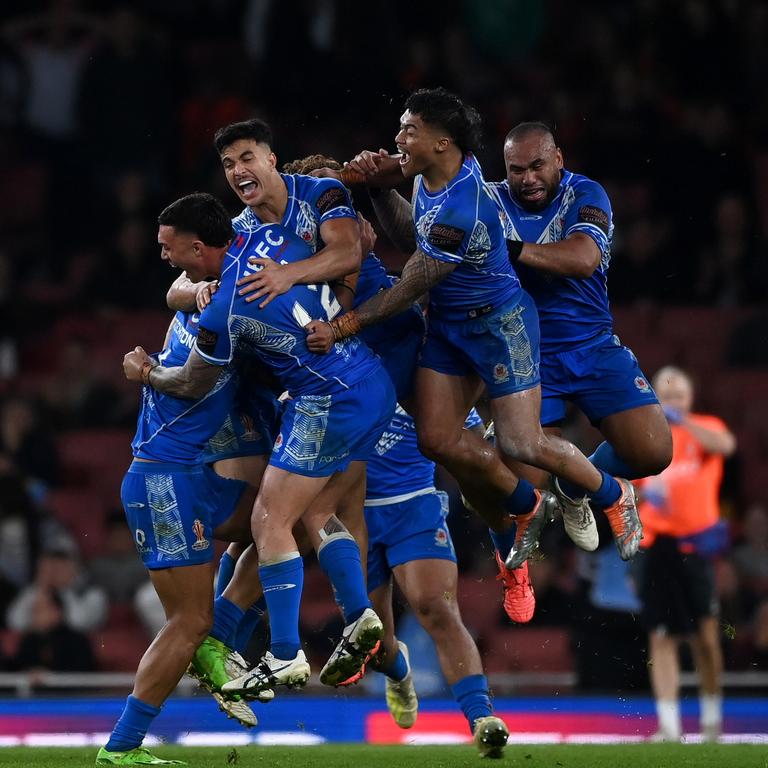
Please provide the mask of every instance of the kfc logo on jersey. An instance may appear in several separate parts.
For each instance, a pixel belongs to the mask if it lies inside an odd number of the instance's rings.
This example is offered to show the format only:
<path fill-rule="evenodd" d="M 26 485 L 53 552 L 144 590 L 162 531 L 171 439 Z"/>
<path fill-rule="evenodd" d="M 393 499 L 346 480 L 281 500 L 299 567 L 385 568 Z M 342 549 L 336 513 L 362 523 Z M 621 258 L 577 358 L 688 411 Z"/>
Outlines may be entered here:
<path fill-rule="evenodd" d="M 509 380 L 509 374 L 507 366 L 501 363 L 499 363 L 494 366 L 493 374 L 495 383 L 500 383 L 505 382 Z"/>
<path fill-rule="evenodd" d="M 638 376 L 634 379 L 634 383 L 637 389 L 642 392 L 646 392 L 650 390 L 650 386 L 646 379 Z"/>
<path fill-rule="evenodd" d="M 449 544 L 448 535 L 444 528 L 440 528 L 436 530 L 434 540 L 436 545 L 443 547 L 448 547 Z"/>
<path fill-rule="evenodd" d="M 279 450 L 283 443 L 283 437 L 282 433 L 279 433 L 276 438 L 274 442 L 274 450 Z"/>

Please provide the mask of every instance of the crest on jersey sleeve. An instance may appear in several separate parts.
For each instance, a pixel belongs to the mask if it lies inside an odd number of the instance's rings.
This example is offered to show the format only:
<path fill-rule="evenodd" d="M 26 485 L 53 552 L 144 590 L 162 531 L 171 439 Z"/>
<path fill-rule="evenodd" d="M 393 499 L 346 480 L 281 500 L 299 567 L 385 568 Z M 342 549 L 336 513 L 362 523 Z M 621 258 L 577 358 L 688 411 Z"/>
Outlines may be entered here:
<path fill-rule="evenodd" d="M 475 225 L 472 231 L 464 260 L 470 264 L 480 266 L 485 260 L 491 249 L 491 241 L 487 226 L 479 219 Z"/>
<path fill-rule="evenodd" d="M 295 230 L 299 237 L 312 248 L 313 252 L 317 246 L 318 220 L 314 207 L 304 200 L 298 200 L 298 206 L 299 210 L 296 220 Z"/>

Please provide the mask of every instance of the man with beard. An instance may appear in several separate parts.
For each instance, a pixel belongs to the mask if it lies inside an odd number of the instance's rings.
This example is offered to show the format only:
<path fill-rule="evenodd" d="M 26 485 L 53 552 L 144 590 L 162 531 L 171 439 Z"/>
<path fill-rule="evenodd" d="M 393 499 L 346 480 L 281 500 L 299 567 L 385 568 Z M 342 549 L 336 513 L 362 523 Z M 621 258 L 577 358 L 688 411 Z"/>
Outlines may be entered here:
<path fill-rule="evenodd" d="M 607 291 L 607 274 L 610 261 L 613 227 L 611 204 L 601 184 L 563 168 L 563 155 L 550 129 L 544 123 L 524 122 L 512 129 L 505 139 L 504 152 L 507 180 L 488 185 L 501 209 L 510 258 L 525 290 L 533 297 L 539 314 L 541 346 L 542 425 L 547 434 L 560 435 L 568 401 L 577 405 L 606 438 L 590 458 L 596 468 L 632 480 L 661 472 L 671 461 L 672 444 L 669 426 L 656 396 L 631 350 L 622 345 L 613 331 Z M 588 552 L 598 547 L 597 527 L 582 490 L 566 479 L 553 481 L 563 510 L 564 525 L 571 539 Z M 515 463 L 513 469 L 539 487 L 547 487 L 547 474 Z M 627 554 L 621 542 L 624 531 L 609 518 L 620 554 Z"/>

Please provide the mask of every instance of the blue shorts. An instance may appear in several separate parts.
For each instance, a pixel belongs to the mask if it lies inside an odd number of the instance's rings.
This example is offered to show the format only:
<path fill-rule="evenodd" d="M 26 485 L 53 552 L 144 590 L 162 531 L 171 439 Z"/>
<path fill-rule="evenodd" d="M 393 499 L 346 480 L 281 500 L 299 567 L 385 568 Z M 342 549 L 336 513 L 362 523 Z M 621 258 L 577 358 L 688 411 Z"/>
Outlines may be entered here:
<path fill-rule="evenodd" d="M 448 514 L 448 495 L 441 491 L 434 491 L 397 503 L 365 507 L 365 517 L 369 537 L 367 575 L 367 587 L 369 593 L 388 581 L 393 568 L 408 562 L 423 559 L 443 559 L 456 562 L 455 551 L 446 519 Z"/>
<path fill-rule="evenodd" d="M 576 350 L 543 356 L 541 362 L 542 396 L 541 425 L 554 425 L 563 420 L 566 414 L 566 402 L 572 402 L 585 414 L 592 424 L 598 425 L 603 418 L 616 413 L 634 408 L 659 403 L 656 394 L 640 368 L 634 355 L 630 349 L 622 345 L 618 336 L 605 334 Z"/>
<path fill-rule="evenodd" d="M 533 388 L 539 384 L 539 330 L 538 315 L 534 302 L 527 293 L 523 292 L 521 300 L 506 304 L 497 309 L 490 307 L 487 313 L 461 321 L 446 321 L 434 316 L 429 316 L 427 335 L 419 365 L 448 375 L 465 376 L 476 374 L 484 381 L 490 398 L 496 398 Z M 477 311 L 482 314 L 485 307 Z"/>
<path fill-rule="evenodd" d="M 232 515 L 246 486 L 245 482 L 222 478 L 206 465 L 189 465 L 169 463 L 133 461 L 123 480 L 121 490 L 121 499 L 137 549 L 146 567 L 150 569 L 157 569 L 206 563 L 213 559 L 214 553 L 212 538 L 214 529 Z"/>
<path fill-rule="evenodd" d="M 280 430 L 275 442 L 269 464 L 295 474 L 311 477 L 326 477 L 345 470 L 352 461 L 366 461 L 393 416 L 396 401 L 393 384 L 383 368 L 379 367 L 375 372 L 348 389 L 325 395 L 301 395 L 286 402 Z"/>
<path fill-rule="evenodd" d="M 398 402 L 401 402 L 412 394 L 414 377 L 419 355 L 423 344 L 426 330 L 424 317 L 420 310 L 412 308 L 384 322 L 367 327 L 359 333 L 359 337 L 380 357 L 381 363 L 393 382 Z"/>
<path fill-rule="evenodd" d="M 251 393 L 239 392 L 235 407 L 231 410 L 222 426 L 206 445 L 202 459 L 203 463 L 210 464 L 221 460 L 254 455 L 269 455 L 279 429 L 281 405 L 271 392 L 255 388 Z"/>

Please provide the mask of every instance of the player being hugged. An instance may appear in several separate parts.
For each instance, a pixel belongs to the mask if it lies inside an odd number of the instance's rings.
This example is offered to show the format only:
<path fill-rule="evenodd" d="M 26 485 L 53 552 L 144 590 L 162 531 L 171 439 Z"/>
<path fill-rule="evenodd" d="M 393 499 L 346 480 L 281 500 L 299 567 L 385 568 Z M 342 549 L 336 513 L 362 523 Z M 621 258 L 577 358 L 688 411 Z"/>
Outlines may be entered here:
<path fill-rule="evenodd" d="M 370 187 L 393 186 L 404 178 L 414 178 L 412 205 L 394 191 L 372 192 L 377 215 L 394 242 L 415 251 L 405 266 L 399 283 L 329 323 L 315 322 L 309 326 L 309 348 L 321 354 L 346 337 L 405 308 L 416 298 L 429 290 L 428 330 L 415 385 L 417 435 L 420 449 L 428 457 L 444 465 L 458 481 L 465 496 L 490 525 L 506 590 L 517 586 L 508 572 L 522 565 L 534 549 L 545 522 L 552 517 L 557 504 L 554 496 L 515 476 L 481 438 L 462 429 L 467 414 L 485 387 L 488 393 L 500 452 L 507 457 L 547 470 L 576 484 L 601 506 L 619 511 L 636 509 L 632 487 L 595 468 L 570 442 L 543 434 L 540 423 L 539 328 L 535 305 L 522 288 L 509 259 L 498 209 L 486 186 L 473 153 L 479 143 L 479 117 L 476 111 L 443 89 L 419 90 L 408 98 L 395 141 L 400 154 L 398 160 L 381 151 L 360 153 L 345 172 L 345 180 L 367 179 Z"/>
<path fill-rule="evenodd" d="M 340 309 L 328 285 L 296 285 L 261 308 L 239 296 L 237 282 L 244 274 L 262 267 L 248 264 L 251 255 L 285 264 L 307 258 L 308 246 L 288 230 L 278 225 L 263 225 L 252 232 L 238 234 L 211 274 L 221 285 L 200 317 L 197 340 L 184 367 L 165 368 L 150 366 L 145 378 L 152 387 L 164 392 L 204 394 L 215 384 L 222 367 L 228 366 L 236 354 L 253 354 L 268 367 L 291 396 L 282 418 L 282 424 L 253 509 L 251 524 L 260 564 L 259 573 L 269 613 L 272 636 L 271 649 L 253 670 L 221 688 L 228 696 L 242 691 L 253 694 L 276 685 L 303 686 L 309 677 L 309 666 L 299 644 L 298 619 L 304 567 L 291 529 L 299 519 L 316 532 L 323 545 L 341 550 L 333 560 L 345 571 L 345 579 L 333 579 L 350 633 L 345 632 L 344 648 L 336 651 L 327 665 L 334 668 L 331 677 L 343 680 L 356 673 L 364 657 L 378 642 L 384 630 L 368 601 L 358 547 L 347 532 L 339 529 L 321 509 L 314 520 L 308 519 L 310 505 L 325 487 L 338 484 L 340 493 L 345 493 L 343 471 L 353 462 L 366 460 L 394 412 L 395 396 L 390 380 L 371 351 L 356 338 L 337 346 L 333 354 L 321 359 L 307 350 L 304 327 L 315 318 L 332 319 Z M 194 194 L 175 203 L 181 213 Z M 355 655 L 345 652 L 349 644 L 355 644 Z"/>

